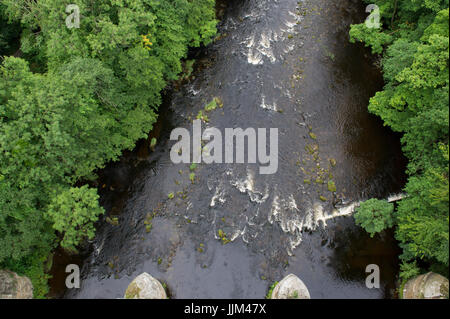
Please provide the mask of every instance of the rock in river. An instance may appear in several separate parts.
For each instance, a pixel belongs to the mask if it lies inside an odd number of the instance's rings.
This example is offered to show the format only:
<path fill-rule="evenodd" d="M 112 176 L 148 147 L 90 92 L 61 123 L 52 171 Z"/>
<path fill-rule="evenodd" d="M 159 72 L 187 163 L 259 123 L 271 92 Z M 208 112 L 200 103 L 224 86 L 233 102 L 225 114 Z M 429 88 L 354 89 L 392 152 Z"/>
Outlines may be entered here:
<path fill-rule="evenodd" d="M 296 276 L 292 274 L 289 274 L 277 284 L 273 290 L 272 294 L 271 299 L 310 299 L 310 295 L 308 290 L 305 284 Z"/>
<path fill-rule="evenodd" d="M 124 297 L 127 299 L 168 299 L 164 288 L 160 282 L 147 273 L 144 272 L 137 277 L 131 282 L 126 291 Z"/>
<path fill-rule="evenodd" d="M 446 278 L 438 274 L 432 272 L 428 272 L 428 273 L 415 277 L 406 282 L 403 289 L 403 299 L 441 299 L 448 298 L 449 294 L 449 280 Z"/>
<path fill-rule="evenodd" d="M 31 282 L 29 278 L 19 276 L 15 273 L 7 270 L 0 270 L 0 299 L 33 299 L 33 287 Z"/>

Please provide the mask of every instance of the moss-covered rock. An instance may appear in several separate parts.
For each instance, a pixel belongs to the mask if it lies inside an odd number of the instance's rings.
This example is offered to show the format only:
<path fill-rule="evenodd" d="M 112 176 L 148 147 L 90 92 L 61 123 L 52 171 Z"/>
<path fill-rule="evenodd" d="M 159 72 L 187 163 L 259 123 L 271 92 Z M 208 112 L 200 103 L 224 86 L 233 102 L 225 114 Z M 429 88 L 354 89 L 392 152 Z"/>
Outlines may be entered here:
<path fill-rule="evenodd" d="M 310 299 L 310 295 L 308 290 L 305 284 L 298 277 L 293 274 L 290 274 L 287 276 L 277 284 L 275 286 L 270 296 L 271 299 Z"/>
<path fill-rule="evenodd" d="M 129 299 L 167 299 L 167 295 L 165 290 L 161 283 L 150 275 L 144 272 L 133 280 L 128 287 L 125 293 L 124 298 Z"/>
<path fill-rule="evenodd" d="M 335 167 L 337 163 L 335 159 L 333 158 L 329 159 L 329 160 L 332 167 Z"/>
<path fill-rule="evenodd" d="M 317 137 L 313 132 L 309 132 L 309 135 L 311 139 L 316 140 L 317 138 Z"/>
<path fill-rule="evenodd" d="M 403 299 L 449 299 L 449 280 L 446 278 L 438 274 L 432 272 L 428 272 L 428 273 L 415 277 L 406 282 L 406 283 L 403 287 L 402 295 Z"/>
<path fill-rule="evenodd" d="M 331 192 L 336 192 L 336 188 L 335 183 L 331 180 L 329 181 L 328 182 L 328 190 Z"/>
<path fill-rule="evenodd" d="M 7 270 L 0 270 L 0 299 L 33 299 L 33 287 L 30 279 L 24 276 L 19 276 L 15 273 L 11 271 Z"/>

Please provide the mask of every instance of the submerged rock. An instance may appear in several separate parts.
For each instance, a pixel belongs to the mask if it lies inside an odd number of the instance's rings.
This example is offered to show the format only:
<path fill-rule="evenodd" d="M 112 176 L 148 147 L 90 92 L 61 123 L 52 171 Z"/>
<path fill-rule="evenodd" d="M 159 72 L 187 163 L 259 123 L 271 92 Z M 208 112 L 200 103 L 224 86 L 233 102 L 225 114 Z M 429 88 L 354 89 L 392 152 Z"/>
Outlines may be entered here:
<path fill-rule="evenodd" d="M 164 288 L 160 282 L 147 273 L 144 272 L 133 280 L 128 287 L 125 293 L 124 298 L 129 299 L 167 299 L 167 295 Z"/>
<path fill-rule="evenodd" d="M 308 290 L 304 283 L 296 275 L 290 274 L 287 276 L 276 285 L 272 292 L 271 299 L 310 299 L 310 295 Z"/>
<path fill-rule="evenodd" d="M 19 276 L 15 273 L 11 271 L 5 270 L 0 270 L 0 299 L 33 299 L 33 287 L 30 279 L 24 276 Z"/>
<path fill-rule="evenodd" d="M 428 272 L 428 273 L 418 276 L 406 282 L 403 289 L 403 299 L 445 299 L 449 297 L 449 280 L 446 278 L 438 274 L 432 272 Z"/>

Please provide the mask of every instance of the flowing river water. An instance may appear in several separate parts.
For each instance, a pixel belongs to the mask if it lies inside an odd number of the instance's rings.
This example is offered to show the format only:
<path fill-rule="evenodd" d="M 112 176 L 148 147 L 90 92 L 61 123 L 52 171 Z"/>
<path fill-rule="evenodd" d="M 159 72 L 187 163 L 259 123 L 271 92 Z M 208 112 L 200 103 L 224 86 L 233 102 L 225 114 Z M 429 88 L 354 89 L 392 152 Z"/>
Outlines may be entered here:
<path fill-rule="evenodd" d="M 107 212 L 99 223 L 96 236 L 78 262 L 81 267 L 81 288 L 65 290 L 64 298 L 121 298 L 129 283 L 142 272 L 147 272 L 167 285 L 172 298 L 264 298 L 270 285 L 291 272 L 299 276 L 309 289 L 312 298 L 375 298 L 392 297 L 398 268 L 398 247 L 390 232 L 371 238 L 355 224 L 351 216 L 355 203 L 371 197 L 385 198 L 400 191 L 403 181 L 404 161 L 397 136 L 382 126 L 381 121 L 367 112 L 368 99 L 382 86 L 382 78 L 366 48 L 348 42 L 349 24 L 362 22 L 366 17 L 360 0 L 234 0 L 229 1 L 218 29 L 222 36 L 208 47 L 193 53 L 197 61 L 193 77 L 166 92 L 160 118 L 151 134 L 158 137 L 156 149 L 149 151 L 148 142 L 141 142 L 135 151 L 124 155 L 121 161 L 111 164 L 101 172 L 99 182 L 101 201 Z M 276 175 L 260 175 L 258 166 L 253 164 L 199 164 L 195 171 L 195 182 L 191 183 L 189 164 L 172 164 L 169 154 L 173 141 L 168 140 L 173 127 L 191 128 L 192 120 L 215 96 L 222 100 L 224 106 L 208 113 L 209 122 L 202 127 L 231 128 L 279 128 L 279 166 Z M 381 272 L 381 289 L 368 289 L 365 285 L 365 267 L 377 263 Z M 64 259 L 54 266 L 53 293 L 64 284 Z M 105 222 L 105 218 L 118 217 L 118 226 Z M 328 191 L 328 181 L 334 181 L 336 193 Z M 174 193 L 174 199 L 168 198 L 168 193 Z"/>

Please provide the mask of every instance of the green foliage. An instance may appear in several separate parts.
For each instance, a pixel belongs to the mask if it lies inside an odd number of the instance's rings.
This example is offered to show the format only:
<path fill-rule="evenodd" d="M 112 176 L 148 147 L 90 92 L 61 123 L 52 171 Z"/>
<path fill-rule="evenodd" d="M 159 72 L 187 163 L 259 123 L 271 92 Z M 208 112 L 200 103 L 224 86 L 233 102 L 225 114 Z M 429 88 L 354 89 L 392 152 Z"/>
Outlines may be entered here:
<path fill-rule="evenodd" d="M 18 41 L 20 37 L 20 31 L 21 33 L 20 25 L 16 22 L 10 22 L 8 18 L 5 13 L 5 6 L 0 2 L 0 56 L 6 55 L 15 53 L 13 51 L 18 49 Z"/>
<path fill-rule="evenodd" d="M 416 262 L 415 261 L 411 263 L 403 262 L 400 266 L 400 277 L 403 283 L 410 279 L 420 274 L 420 268 L 418 267 Z"/>
<path fill-rule="evenodd" d="M 378 30 L 365 28 L 364 24 L 352 26 L 351 35 L 352 41 L 363 41 L 372 48 L 373 52 L 382 54 L 382 68 L 386 86 L 370 100 L 369 110 L 383 119 L 384 123 L 394 130 L 403 134 L 402 140 L 403 150 L 409 161 L 407 170 L 409 178 L 404 190 L 407 194 L 406 198 L 399 202 L 395 215 L 396 235 L 403 250 L 401 257 L 403 263 L 401 277 L 417 273 L 414 260 L 421 259 L 438 268 L 449 265 L 449 170 L 448 166 L 449 158 L 449 107 L 449 0 L 403 1 L 373 0 L 364 2 L 379 5 L 384 28 Z"/>
<path fill-rule="evenodd" d="M 204 108 L 205 111 L 208 112 L 214 110 L 218 107 L 221 108 L 223 107 L 223 103 L 220 98 L 216 97 L 214 97 L 211 102 L 208 103 Z"/>
<path fill-rule="evenodd" d="M 47 213 L 54 222 L 53 227 L 56 230 L 64 234 L 61 243 L 61 247 L 72 250 L 86 238 L 91 239 L 94 237 L 95 231 L 93 224 L 97 220 L 99 215 L 104 213 L 103 208 L 99 207 L 97 191 L 90 188 L 86 185 L 79 188 L 72 188 L 63 191 L 54 197 L 48 208 Z"/>
<path fill-rule="evenodd" d="M 394 224 L 393 212 L 394 208 L 393 204 L 384 200 L 370 199 L 361 204 L 356 210 L 354 217 L 356 223 L 366 230 L 370 235 L 372 237 L 377 233 L 382 231 L 393 226 Z"/>
<path fill-rule="evenodd" d="M 364 42 L 366 46 L 372 47 L 372 53 L 381 53 L 383 50 L 383 46 L 390 43 L 392 40 L 392 36 L 388 34 L 381 32 L 377 29 L 373 28 L 367 28 L 365 24 L 360 24 L 356 25 L 352 25 L 350 31 L 350 42 L 354 43 L 358 41 L 360 42 Z"/>
<path fill-rule="evenodd" d="M 265 298 L 267 299 L 271 299 L 272 298 L 272 294 L 274 289 L 278 283 L 278 281 L 275 281 L 269 288 L 268 292 Z"/>
<path fill-rule="evenodd" d="M 217 103 L 215 99 L 212 100 L 212 101 L 205 106 L 205 108 L 204 108 L 206 112 L 214 110 L 217 108 Z"/>
<path fill-rule="evenodd" d="M 152 138 L 150 143 L 150 147 L 153 148 L 155 147 L 157 143 L 157 139 L 156 138 Z"/>
<path fill-rule="evenodd" d="M 383 74 L 384 78 L 388 83 L 395 80 L 396 76 L 402 71 L 406 68 L 410 66 L 414 60 L 414 56 L 417 51 L 418 43 L 416 42 L 409 42 L 407 39 L 401 38 L 392 43 L 386 50 L 385 57 L 383 60 Z"/>
<path fill-rule="evenodd" d="M 50 277 L 46 272 L 45 266 L 46 266 L 48 259 L 53 256 L 50 254 L 51 246 L 49 246 L 44 249 L 37 249 L 19 260 L 9 258 L 0 263 L 0 268 L 4 269 L 8 269 L 17 273 L 22 276 L 27 276 L 31 280 L 33 287 L 33 297 L 39 299 L 44 299 L 49 290 L 47 282 Z"/>
<path fill-rule="evenodd" d="M 447 146 L 442 146 L 442 156 L 446 159 L 447 163 L 445 168 L 440 167 L 429 169 L 423 174 L 411 176 L 405 189 L 410 196 L 400 202 L 397 211 L 398 220 L 397 239 L 401 241 L 404 252 L 402 256 L 404 260 L 410 260 L 414 258 L 422 258 L 433 259 L 448 266 L 449 254 L 449 215 L 448 210 L 449 206 L 448 159 L 449 150 Z"/>
<path fill-rule="evenodd" d="M 94 223 L 103 211 L 99 206 L 97 191 L 86 186 L 76 187 L 80 182 L 95 179 L 94 171 L 109 161 L 117 160 L 124 149 L 132 149 L 137 139 L 146 137 L 157 117 L 157 109 L 161 101 L 160 92 L 170 80 L 176 79 L 181 71 L 181 60 L 186 57 L 188 47 L 209 43 L 216 32 L 215 0 L 109 0 L 103 1 L 93 0 L 3 0 L 0 6 L 0 55 L 11 54 L 20 37 L 21 58 L 5 57 L 0 66 L 0 262 L 23 267 L 23 273 L 41 267 L 42 260 L 58 243 L 55 230 L 60 233 L 63 247 L 73 251 L 84 238 L 91 238 L 94 234 Z M 80 28 L 68 29 L 65 24 L 67 4 L 79 5 L 81 15 Z M 33 270 L 35 278 L 46 280 L 43 270 Z M 45 289 L 39 289 L 38 296 L 45 296 Z"/>

